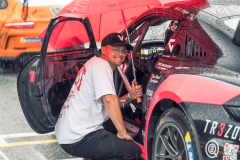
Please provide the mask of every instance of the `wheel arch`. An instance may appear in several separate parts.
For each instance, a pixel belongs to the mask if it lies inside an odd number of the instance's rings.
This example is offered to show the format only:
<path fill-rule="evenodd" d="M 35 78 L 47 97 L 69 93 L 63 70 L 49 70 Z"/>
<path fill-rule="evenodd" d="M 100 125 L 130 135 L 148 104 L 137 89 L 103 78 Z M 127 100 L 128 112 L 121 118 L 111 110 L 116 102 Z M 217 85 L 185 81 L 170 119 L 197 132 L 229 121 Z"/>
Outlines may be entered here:
<path fill-rule="evenodd" d="M 149 124 L 145 126 L 149 126 L 147 131 L 145 127 L 145 142 L 148 142 L 144 145 L 146 145 L 147 153 L 152 153 L 152 148 L 155 131 L 156 127 L 160 120 L 163 116 L 166 110 L 170 109 L 171 108 L 176 108 L 183 112 L 188 118 L 188 119 L 192 119 L 191 116 L 186 109 L 188 108 L 186 107 L 185 107 L 184 103 L 179 103 L 181 104 L 175 103 L 177 102 L 172 99 L 168 98 L 163 98 L 165 99 L 159 99 L 159 100 L 155 105 L 152 110 L 150 114 L 148 111 L 149 119 L 150 120 L 146 120 L 150 123 Z M 196 134 L 194 125 L 193 120 L 189 120 L 193 130 L 194 130 L 195 135 Z M 199 140 L 197 136 L 194 136 L 195 141 L 199 144 Z M 148 159 L 152 159 L 152 154 L 148 154 Z M 201 152 L 200 145 L 197 152 Z"/>

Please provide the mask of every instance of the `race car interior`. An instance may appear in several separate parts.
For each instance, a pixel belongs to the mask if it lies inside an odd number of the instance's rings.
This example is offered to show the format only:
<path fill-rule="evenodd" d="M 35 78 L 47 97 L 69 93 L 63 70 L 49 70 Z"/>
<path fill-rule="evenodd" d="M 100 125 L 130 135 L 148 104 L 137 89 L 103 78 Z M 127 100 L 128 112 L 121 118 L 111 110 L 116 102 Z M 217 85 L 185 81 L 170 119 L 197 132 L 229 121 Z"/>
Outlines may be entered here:
<path fill-rule="evenodd" d="M 79 45 L 76 37 L 73 47 L 57 48 L 55 44 L 55 48 L 49 44 L 46 56 L 44 82 L 45 80 L 45 94 L 48 100 L 44 101 L 42 98 L 42 104 L 48 104 L 51 109 L 51 117 L 56 121 L 59 115 L 61 109 L 64 103 L 68 96 L 70 90 L 79 71 L 84 64 L 89 58 L 94 56 L 94 53 L 91 48 L 91 44 Z M 147 86 L 148 80 L 159 57 L 162 53 L 164 49 L 164 35 L 162 35 L 156 39 L 151 39 L 143 40 L 148 33 L 149 27 L 155 27 L 160 26 L 163 24 L 167 27 L 171 20 L 170 18 L 166 17 L 162 17 L 158 16 L 153 16 L 144 18 L 137 22 L 134 28 L 132 27 L 128 29 L 130 34 L 130 40 L 134 46 L 133 52 L 136 71 L 137 82 L 142 86 L 144 95 Z M 136 135 L 138 135 L 140 128 L 141 124 L 142 104 L 137 103 L 136 101 L 132 101 L 132 103 L 135 107 L 135 109 L 131 109 L 130 105 L 125 106 L 122 110 L 125 125 L 129 134 L 134 137 L 140 137 Z M 115 87 L 118 97 L 128 93 L 128 92 L 118 70 L 116 69 L 113 74 L 114 74 L 114 81 Z M 130 54 L 128 54 L 124 63 L 120 67 L 122 71 L 126 76 L 130 83 L 133 79 L 133 75 L 130 58 Z M 123 31 L 123 36 L 126 33 Z"/>

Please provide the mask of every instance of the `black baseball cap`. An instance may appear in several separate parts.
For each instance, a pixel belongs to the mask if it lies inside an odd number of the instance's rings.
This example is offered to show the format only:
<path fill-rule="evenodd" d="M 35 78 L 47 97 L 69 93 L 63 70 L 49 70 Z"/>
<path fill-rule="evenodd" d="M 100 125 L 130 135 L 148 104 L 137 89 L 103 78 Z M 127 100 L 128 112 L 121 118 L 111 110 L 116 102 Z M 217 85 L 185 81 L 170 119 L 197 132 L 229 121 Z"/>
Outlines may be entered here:
<path fill-rule="evenodd" d="M 115 46 L 126 46 L 127 50 L 131 50 L 133 49 L 132 45 L 131 45 L 127 42 L 125 41 L 124 36 L 119 33 L 112 33 L 108 34 L 103 40 L 102 39 L 101 46 L 103 46 L 103 47 L 108 45 Z"/>

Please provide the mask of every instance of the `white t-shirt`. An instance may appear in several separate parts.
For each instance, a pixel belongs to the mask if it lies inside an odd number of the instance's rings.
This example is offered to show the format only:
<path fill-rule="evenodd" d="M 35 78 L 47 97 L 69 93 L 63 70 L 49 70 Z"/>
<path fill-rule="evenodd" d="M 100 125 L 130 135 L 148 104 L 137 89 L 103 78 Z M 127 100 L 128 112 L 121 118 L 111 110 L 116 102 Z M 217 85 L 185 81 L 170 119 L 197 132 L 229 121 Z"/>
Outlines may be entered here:
<path fill-rule="evenodd" d="M 55 133 L 59 143 L 62 144 L 69 144 L 76 143 L 89 133 L 103 128 L 102 123 L 109 119 L 109 116 L 106 110 L 101 97 L 104 95 L 109 94 L 116 95 L 113 80 L 113 71 L 110 66 L 108 62 L 101 58 L 95 56 L 88 60 L 79 72 L 73 85 L 70 91 L 69 95 L 62 108 L 59 118 L 55 127 Z"/>

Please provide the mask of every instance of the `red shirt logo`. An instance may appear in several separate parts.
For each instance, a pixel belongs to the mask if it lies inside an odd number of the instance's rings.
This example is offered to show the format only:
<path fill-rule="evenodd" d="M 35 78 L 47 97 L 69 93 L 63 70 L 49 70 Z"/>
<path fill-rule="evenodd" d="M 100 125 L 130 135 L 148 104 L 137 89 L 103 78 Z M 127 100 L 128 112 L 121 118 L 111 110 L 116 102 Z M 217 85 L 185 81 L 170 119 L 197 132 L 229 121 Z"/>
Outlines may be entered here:
<path fill-rule="evenodd" d="M 80 71 L 79 71 L 75 81 L 74 83 L 77 87 L 78 92 L 80 89 L 82 78 L 84 74 L 85 76 L 86 70 L 85 66 L 83 66 Z"/>

